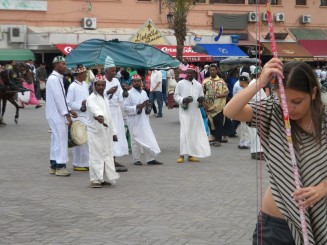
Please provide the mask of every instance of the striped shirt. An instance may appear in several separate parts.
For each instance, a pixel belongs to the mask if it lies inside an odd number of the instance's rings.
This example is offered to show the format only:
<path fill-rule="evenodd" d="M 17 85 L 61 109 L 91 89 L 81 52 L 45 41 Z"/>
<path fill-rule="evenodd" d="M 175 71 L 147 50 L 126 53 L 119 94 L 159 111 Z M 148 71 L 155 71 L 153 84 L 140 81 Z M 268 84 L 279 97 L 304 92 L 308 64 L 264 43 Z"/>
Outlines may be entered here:
<path fill-rule="evenodd" d="M 302 245 L 303 241 L 299 210 L 290 194 L 296 190 L 294 179 L 291 161 L 285 130 L 282 110 L 276 97 L 270 96 L 259 102 L 253 102 L 249 103 L 253 110 L 253 114 L 252 121 L 247 123 L 251 127 L 255 127 L 257 123 L 260 127 L 262 144 L 266 158 L 272 193 L 277 206 L 286 219 L 291 231 L 296 245 Z M 292 134 L 296 134 L 299 143 L 298 149 L 295 148 L 295 154 L 303 187 L 315 186 L 327 179 L 327 107 L 325 107 L 321 129 L 321 147 L 317 142 L 312 135 L 304 132 L 297 132 L 293 129 Z M 306 209 L 306 219 L 310 244 L 323 245 L 327 245 L 327 201 L 325 196 L 311 208 Z"/>

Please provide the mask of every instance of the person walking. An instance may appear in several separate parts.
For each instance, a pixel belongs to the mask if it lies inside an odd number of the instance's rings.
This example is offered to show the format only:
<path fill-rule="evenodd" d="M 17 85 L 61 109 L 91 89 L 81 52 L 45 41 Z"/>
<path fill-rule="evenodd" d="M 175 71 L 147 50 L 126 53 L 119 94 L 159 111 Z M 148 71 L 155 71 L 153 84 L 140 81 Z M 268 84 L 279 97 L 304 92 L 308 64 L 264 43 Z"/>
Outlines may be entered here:
<path fill-rule="evenodd" d="M 163 104 L 164 102 L 166 106 L 168 106 L 167 93 L 167 70 L 160 70 L 160 71 L 162 75 L 162 96 Z"/>
<path fill-rule="evenodd" d="M 47 78 L 46 63 L 42 62 L 38 68 L 36 70 L 35 79 L 37 83 L 38 81 L 40 88 L 40 95 L 43 100 L 46 101 L 46 84 Z"/>
<path fill-rule="evenodd" d="M 187 59 L 183 59 L 183 60 L 179 67 L 178 72 L 179 76 L 178 77 L 178 81 L 180 81 L 185 79 L 187 75 L 187 71 L 189 64 Z"/>
<path fill-rule="evenodd" d="M 32 71 L 28 65 L 21 64 L 22 67 L 23 65 L 24 72 L 23 70 L 22 86 L 27 89 L 30 90 L 30 94 L 29 101 L 27 102 L 20 101 L 21 105 L 20 104 L 20 108 L 25 108 L 25 105 L 35 105 L 36 110 L 37 109 L 41 107 L 39 100 L 36 97 L 36 95 L 34 89 L 35 89 L 34 82 L 34 76 Z"/>
<path fill-rule="evenodd" d="M 152 70 L 151 75 L 150 93 L 149 96 L 152 107 L 154 107 L 154 103 L 155 97 L 157 100 L 158 107 L 157 109 L 158 113 L 156 116 L 157 118 L 161 118 L 163 116 L 162 111 L 163 104 L 162 97 L 163 99 L 162 92 L 162 75 L 160 71 L 161 70 Z"/>
<path fill-rule="evenodd" d="M 180 135 L 180 155 L 178 159 L 177 158 L 177 163 L 184 163 L 184 156 L 188 154 L 188 161 L 193 162 L 199 162 L 198 158 L 202 158 L 210 156 L 211 152 L 202 117 L 201 112 L 199 108 L 199 104 L 198 99 L 204 96 L 203 90 L 201 85 L 195 78 L 196 74 L 194 65 L 189 65 L 187 71 L 187 78 L 178 82 L 175 90 L 174 97 L 175 101 L 179 104 Z"/>

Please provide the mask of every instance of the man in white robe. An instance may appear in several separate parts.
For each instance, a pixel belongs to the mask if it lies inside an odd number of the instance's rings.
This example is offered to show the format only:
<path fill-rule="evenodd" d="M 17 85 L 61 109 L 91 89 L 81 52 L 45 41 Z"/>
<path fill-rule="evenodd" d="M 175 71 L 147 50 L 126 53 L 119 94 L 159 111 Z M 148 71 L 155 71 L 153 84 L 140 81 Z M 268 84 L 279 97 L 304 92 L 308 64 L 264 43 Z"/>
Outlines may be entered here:
<path fill-rule="evenodd" d="M 256 128 L 248 127 L 250 133 L 251 143 L 251 158 L 257 160 L 263 159 L 263 150 L 261 146 L 260 139 L 258 135 L 258 132 Z M 251 102 L 258 102 L 263 99 L 267 97 L 267 96 L 263 89 L 260 89 L 257 93 L 250 101 Z M 253 78 L 249 84 L 250 85 L 257 82 L 257 78 L 259 78 L 261 71 L 259 67 L 254 67 L 256 68 L 252 71 L 252 76 Z"/>
<path fill-rule="evenodd" d="M 72 121 L 77 120 L 81 122 L 85 125 L 87 125 L 86 100 L 89 95 L 88 85 L 85 81 L 87 74 L 87 69 L 82 65 L 77 65 L 73 71 L 75 78 L 74 82 L 71 83 L 68 89 L 67 96 L 67 103 L 69 108 L 74 111 L 78 113 L 78 117 Z M 89 171 L 88 165 L 89 155 L 88 147 L 87 143 L 80 146 L 74 146 L 72 150 L 73 154 L 73 171 Z"/>
<path fill-rule="evenodd" d="M 95 188 L 101 188 L 101 185 L 108 183 L 111 184 L 115 184 L 115 181 L 119 178 L 119 174 L 115 170 L 114 160 L 112 152 L 113 140 L 117 141 L 117 134 L 110 115 L 109 100 L 104 96 L 105 80 L 103 76 L 97 76 L 96 81 L 95 79 L 93 93 L 89 96 L 86 103 L 88 118 L 88 123 L 87 127 L 89 151 L 89 166 L 90 180 L 91 182 L 90 187 Z"/>
<path fill-rule="evenodd" d="M 160 149 L 157 142 L 152 130 L 149 119 L 149 115 L 151 110 L 149 99 L 146 93 L 142 88 L 142 81 L 140 76 L 137 74 L 132 77 L 132 84 L 133 88 L 128 91 L 128 97 L 124 101 L 124 109 L 127 116 L 127 122 L 131 137 L 132 151 L 133 161 L 134 165 L 142 165 L 141 158 L 141 153 L 144 153 L 145 160 L 148 165 L 158 165 L 163 164 L 155 159 L 155 156 L 160 153 Z"/>
<path fill-rule="evenodd" d="M 71 173 L 67 170 L 66 165 L 69 159 L 68 156 L 68 126 L 72 124 L 71 114 L 74 118 L 78 115 L 74 112 L 69 110 L 66 103 L 65 92 L 63 82 L 63 74 L 66 69 L 65 59 L 61 56 L 54 57 L 53 63 L 54 69 L 52 73 L 49 77 L 46 84 L 47 93 L 46 108 L 46 118 L 50 127 L 52 132 L 51 136 L 50 157 L 50 174 L 54 174 L 57 176 L 69 176 Z"/>
<path fill-rule="evenodd" d="M 188 155 L 188 160 L 192 162 L 199 162 L 199 158 L 209 157 L 211 153 L 210 147 L 206 133 L 202 117 L 201 112 L 198 106 L 198 98 L 204 96 L 203 90 L 201 84 L 195 80 L 195 68 L 192 64 L 187 69 L 187 77 L 184 79 L 178 82 L 175 90 L 174 97 L 175 101 L 179 104 L 180 134 L 180 156 L 177 160 L 178 163 L 184 163 L 184 155 Z"/>
<path fill-rule="evenodd" d="M 240 137 L 238 145 L 239 150 L 240 149 L 249 149 L 251 144 L 251 138 L 249 130 L 249 128 L 246 124 L 245 122 L 240 122 Z M 233 91 L 233 96 L 234 96 L 238 93 L 243 90 L 243 88 L 240 84 L 240 80 L 239 80 L 234 84 Z M 249 74 L 246 72 L 245 72 L 245 73 Z"/>
<path fill-rule="evenodd" d="M 125 132 L 125 125 L 121 109 L 121 106 L 123 106 L 123 90 L 120 83 L 116 77 L 116 67 L 112 59 L 108 56 L 107 56 L 104 67 L 106 76 L 105 74 L 106 87 L 104 93 L 107 98 L 108 98 L 109 102 L 111 116 L 115 127 L 117 131 L 118 142 L 113 142 L 113 154 L 115 162 L 116 172 L 123 172 L 128 171 L 127 167 L 121 164 L 116 161 L 116 157 L 121 157 L 129 154 L 128 145 Z"/>

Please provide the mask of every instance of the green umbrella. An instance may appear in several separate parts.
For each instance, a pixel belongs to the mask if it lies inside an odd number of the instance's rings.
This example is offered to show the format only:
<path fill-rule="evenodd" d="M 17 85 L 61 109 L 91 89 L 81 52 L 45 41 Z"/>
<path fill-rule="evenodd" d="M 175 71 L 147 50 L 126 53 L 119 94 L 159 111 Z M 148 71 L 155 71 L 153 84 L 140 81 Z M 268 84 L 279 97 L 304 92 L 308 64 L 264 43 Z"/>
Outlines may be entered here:
<path fill-rule="evenodd" d="M 246 65 L 260 65 L 262 61 L 256 58 L 240 57 L 229 57 L 219 62 L 220 71 L 223 72 L 230 71 L 235 69 L 235 67 L 240 67 Z"/>
<path fill-rule="evenodd" d="M 130 67 L 136 69 L 165 69 L 179 67 L 180 62 L 162 51 L 150 45 L 145 44 L 114 40 L 108 41 L 100 39 L 91 39 L 81 43 L 73 50 L 69 54 L 66 58 L 66 63 L 68 67 L 72 67 L 78 64 L 82 64 L 87 67 L 100 66 L 104 65 L 106 57 L 110 56 L 113 60 L 116 66 L 121 67 Z"/>

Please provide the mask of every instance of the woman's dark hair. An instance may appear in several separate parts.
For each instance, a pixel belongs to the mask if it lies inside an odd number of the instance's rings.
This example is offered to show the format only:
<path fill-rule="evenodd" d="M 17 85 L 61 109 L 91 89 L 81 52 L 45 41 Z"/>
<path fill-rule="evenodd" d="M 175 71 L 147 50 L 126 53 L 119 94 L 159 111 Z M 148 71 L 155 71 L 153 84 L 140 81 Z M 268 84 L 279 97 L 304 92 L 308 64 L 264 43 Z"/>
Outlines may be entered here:
<path fill-rule="evenodd" d="M 128 72 L 126 70 L 122 70 L 121 73 L 121 75 L 124 80 L 128 80 L 130 76 Z"/>
<path fill-rule="evenodd" d="M 285 89 L 290 89 L 298 91 L 309 94 L 311 99 L 310 102 L 310 108 L 311 116 L 314 128 L 314 134 L 318 142 L 321 143 L 321 126 L 323 118 L 322 119 L 324 107 L 322 102 L 321 95 L 320 87 L 316 78 L 315 74 L 313 70 L 307 63 L 299 61 L 291 61 L 293 62 L 288 62 L 283 65 L 283 69 L 284 79 L 283 81 Z M 300 128 L 295 122 L 291 120 L 291 125 L 298 131 Z M 316 90 L 315 100 L 312 100 L 312 94 L 315 88 Z M 278 89 L 278 81 L 274 84 Z M 297 139 L 292 139 L 295 140 L 297 143 Z"/>

